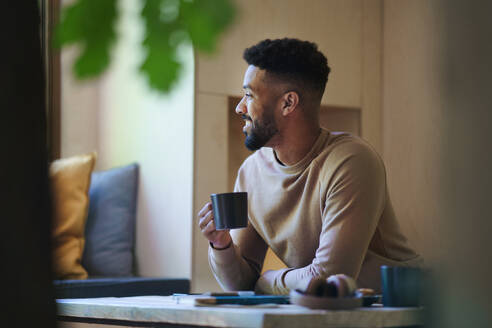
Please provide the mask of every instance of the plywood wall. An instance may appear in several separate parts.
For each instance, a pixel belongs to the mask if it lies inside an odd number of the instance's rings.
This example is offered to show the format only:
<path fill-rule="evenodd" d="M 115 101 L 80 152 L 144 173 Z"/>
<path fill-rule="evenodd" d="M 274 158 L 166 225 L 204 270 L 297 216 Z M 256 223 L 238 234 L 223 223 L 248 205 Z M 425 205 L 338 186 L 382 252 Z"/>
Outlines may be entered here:
<path fill-rule="evenodd" d="M 439 9 L 433 2 L 423 1 L 384 1 L 383 120 L 383 150 L 392 200 L 403 229 L 415 248 L 430 262 L 439 256 L 441 235 L 438 219 L 441 215 L 439 199 L 440 195 L 442 133 L 444 120 L 443 101 L 441 94 L 442 57 L 443 35 L 439 35 L 438 22 Z"/>

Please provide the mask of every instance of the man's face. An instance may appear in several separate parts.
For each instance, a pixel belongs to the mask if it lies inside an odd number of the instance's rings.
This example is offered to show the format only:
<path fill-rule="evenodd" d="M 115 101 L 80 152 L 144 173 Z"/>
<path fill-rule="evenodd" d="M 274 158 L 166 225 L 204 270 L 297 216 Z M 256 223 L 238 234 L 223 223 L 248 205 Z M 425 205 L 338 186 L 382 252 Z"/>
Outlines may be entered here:
<path fill-rule="evenodd" d="M 277 134 L 278 130 L 276 122 L 275 113 L 278 97 L 276 90 L 273 86 L 268 86 L 265 82 L 265 71 L 261 70 L 257 67 L 250 65 L 246 71 L 244 76 L 243 87 L 245 94 L 236 108 L 236 114 L 241 115 L 245 122 L 243 131 L 246 136 L 245 144 L 248 149 L 253 151 L 259 149 L 264 146 L 269 146 L 272 138 Z"/>

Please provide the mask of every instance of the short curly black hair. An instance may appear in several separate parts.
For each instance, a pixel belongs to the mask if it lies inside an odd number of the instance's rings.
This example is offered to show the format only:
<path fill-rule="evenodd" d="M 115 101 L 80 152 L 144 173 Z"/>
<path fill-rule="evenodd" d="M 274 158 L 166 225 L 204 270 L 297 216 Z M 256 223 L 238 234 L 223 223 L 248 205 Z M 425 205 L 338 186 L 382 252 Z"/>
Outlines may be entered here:
<path fill-rule="evenodd" d="M 297 85 L 301 88 L 307 87 L 318 94 L 320 100 L 324 91 L 330 70 L 326 58 L 318 49 L 317 44 L 310 42 L 292 38 L 274 39 L 266 39 L 244 50 L 243 57 L 249 65 L 255 66 L 282 79 L 286 80 Z"/>

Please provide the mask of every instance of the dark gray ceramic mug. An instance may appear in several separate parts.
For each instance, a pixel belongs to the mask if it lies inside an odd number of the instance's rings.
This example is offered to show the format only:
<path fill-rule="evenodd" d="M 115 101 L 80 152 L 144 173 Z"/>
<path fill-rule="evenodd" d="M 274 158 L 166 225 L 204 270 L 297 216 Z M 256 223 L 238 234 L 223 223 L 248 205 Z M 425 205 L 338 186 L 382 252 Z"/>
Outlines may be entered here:
<path fill-rule="evenodd" d="M 422 274 L 420 268 L 404 267 L 399 267 L 381 266 L 381 278 L 383 293 L 383 305 L 389 307 L 411 307 L 420 305 L 420 295 L 422 283 Z"/>
<path fill-rule="evenodd" d="M 248 220 L 248 207 L 247 192 L 233 192 L 231 193 L 212 194 L 211 197 L 214 219 L 216 230 L 221 230 L 243 228 L 247 226 Z"/>

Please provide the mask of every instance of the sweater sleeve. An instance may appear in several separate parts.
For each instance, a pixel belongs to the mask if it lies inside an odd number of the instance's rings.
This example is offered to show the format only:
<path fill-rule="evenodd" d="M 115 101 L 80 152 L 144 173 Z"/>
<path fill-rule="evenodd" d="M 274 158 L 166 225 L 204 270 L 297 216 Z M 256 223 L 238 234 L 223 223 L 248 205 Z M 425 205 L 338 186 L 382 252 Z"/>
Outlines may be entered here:
<path fill-rule="evenodd" d="M 225 290 L 237 291 L 238 290 L 253 290 L 260 274 L 267 249 L 267 245 L 252 226 L 250 224 L 245 228 L 231 231 L 231 236 L 233 240 L 233 244 L 226 249 L 220 250 L 215 249 L 209 245 L 209 263 L 213 273 L 220 286 Z"/>
<path fill-rule="evenodd" d="M 261 271 L 268 246 L 252 225 L 249 222 L 247 227 L 242 229 L 236 229 L 230 231 L 233 242 L 231 246 L 226 249 L 220 250 L 215 249 L 209 245 L 209 264 L 214 275 L 220 286 L 225 290 L 230 290 L 234 291 L 241 290 L 253 290 L 258 279 Z M 238 173 L 234 189 L 235 192 L 245 190 L 241 185 L 241 177 L 244 175 L 242 166 Z"/>
<path fill-rule="evenodd" d="M 305 267 L 285 270 L 276 272 L 276 275 L 271 274 L 270 284 L 274 284 L 269 291 L 280 290 L 284 292 L 297 287 L 308 279 L 317 276 L 327 276 L 341 272 L 357 279 L 359 273 L 370 242 L 377 226 L 385 205 L 386 186 L 384 165 L 378 155 L 370 149 L 365 147 L 349 154 L 341 160 L 330 176 L 320 180 L 320 190 L 327 190 L 322 216 L 322 228 L 319 238 L 319 246 L 311 263 Z M 324 188 L 321 184 L 327 184 Z M 262 283 L 268 287 L 268 283 Z"/>

